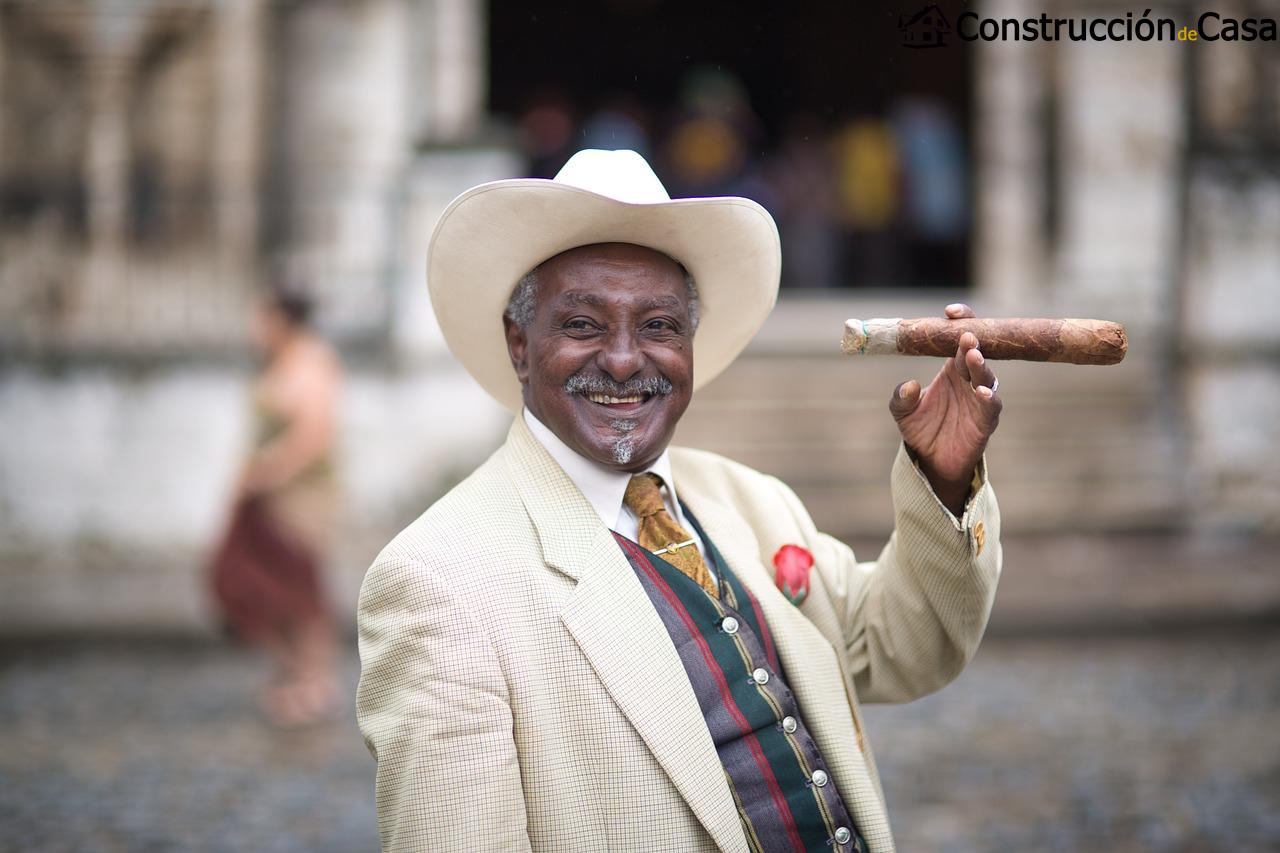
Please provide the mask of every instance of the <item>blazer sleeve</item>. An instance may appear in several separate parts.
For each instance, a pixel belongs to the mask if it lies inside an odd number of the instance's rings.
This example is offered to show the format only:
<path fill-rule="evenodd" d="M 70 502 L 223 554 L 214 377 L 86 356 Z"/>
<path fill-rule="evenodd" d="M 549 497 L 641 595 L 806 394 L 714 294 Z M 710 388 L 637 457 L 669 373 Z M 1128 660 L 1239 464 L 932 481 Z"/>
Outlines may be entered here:
<path fill-rule="evenodd" d="M 526 813 L 506 682 L 490 639 L 461 606 L 441 577 L 416 560 L 385 551 L 372 566 L 361 589 L 358 623 L 362 671 L 357 698 L 357 718 L 366 743 L 377 762 L 376 799 L 382 849 L 388 853 L 416 851 L 527 851 Z"/>
<path fill-rule="evenodd" d="M 831 607 L 843 642 L 846 668 L 853 678 L 859 697 L 870 702 L 906 702 L 942 688 L 957 676 L 976 651 L 987 624 L 1002 563 L 998 504 L 986 475 L 985 458 L 979 467 L 977 488 L 960 519 L 955 517 L 939 500 L 923 474 L 900 445 L 894 464 L 891 483 L 896 528 L 875 562 L 858 562 L 851 548 L 833 537 L 817 532 L 798 498 L 787 488 L 793 511 L 802 514 L 815 561 L 810 597 L 802 608 Z"/>

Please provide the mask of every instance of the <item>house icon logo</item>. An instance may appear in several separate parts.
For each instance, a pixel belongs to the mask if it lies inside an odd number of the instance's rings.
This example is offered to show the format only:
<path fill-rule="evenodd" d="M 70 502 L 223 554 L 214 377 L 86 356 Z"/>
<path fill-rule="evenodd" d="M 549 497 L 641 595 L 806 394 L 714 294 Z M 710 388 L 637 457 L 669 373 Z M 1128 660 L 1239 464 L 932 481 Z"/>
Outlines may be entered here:
<path fill-rule="evenodd" d="M 946 46 L 945 36 L 953 32 L 950 23 L 937 4 L 928 4 L 911 16 L 900 15 L 898 27 L 901 34 L 901 46 L 915 49 L 934 48 Z"/>

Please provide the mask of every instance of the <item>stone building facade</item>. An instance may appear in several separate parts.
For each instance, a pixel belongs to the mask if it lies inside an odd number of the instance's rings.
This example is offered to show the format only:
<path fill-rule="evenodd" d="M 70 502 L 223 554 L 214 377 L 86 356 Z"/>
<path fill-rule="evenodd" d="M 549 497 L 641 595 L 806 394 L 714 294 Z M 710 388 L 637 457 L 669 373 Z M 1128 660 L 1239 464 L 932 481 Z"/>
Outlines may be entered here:
<path fill-rule="evenodd" d="M 487 4 L 462 0 L 0 0 L 0 420 L 6 440 L 0 454 L 0 622 L 186 623 L 199 618 L 198 557 L 218 530 L 235 462 L 246 441 L 246 308 L 254 286 L 271 277 L 307 283 L 322 301 L 321 327 L 343 346 L 349 363 L 342 462 L 350 533 L 337 570 L 349 598 L 376 545 L 500 441 L 506 416 L 469 381 L 445 351 L 421 281 L 427 238 L 436 215 L 458 190 L 522 169 L 513 139 L 486 110 Z M 894 384 L 933 366 L 895 361 L 855 363 L 835 353 L 843 318 L 927 314 L 962 296 L 986 315 L 1098 315 L 1127 323 L 1132 355 L 1116 369 L 1007 364 L 1001 371 L 1007 413 L 990 459 L 1010 530 L 1274 531 L 1280 527 L 1280 457 L 1274 453 L 1280 404 L 1280 55 L 1272 44 L 982 43 L 948 47 L 971 52 L 975 231 L 968 291 L 789 292 L 747 355 L 694 403 L 680 439 L 727 453 L 792 481 L 825 527 L 846 535 L 879 535 L 890 523 L 885 475 L 896 437 L 883 407 Z M 976 5 L 985 17 L 1024 15 L 1022 3 L 991 0 Z M 123 576 L 159 589 L 150 608 L 138 604 Z M 1113 4 L 1064 2 L 1058 13 L 1107 14 Z"/>

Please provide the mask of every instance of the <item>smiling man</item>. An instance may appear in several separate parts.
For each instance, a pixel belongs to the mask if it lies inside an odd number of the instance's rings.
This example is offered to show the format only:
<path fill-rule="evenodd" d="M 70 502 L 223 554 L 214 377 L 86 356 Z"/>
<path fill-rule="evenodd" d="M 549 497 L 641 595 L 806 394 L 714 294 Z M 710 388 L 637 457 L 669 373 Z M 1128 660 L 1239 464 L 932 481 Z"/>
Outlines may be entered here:
<path fill-rule="evenodd" d="M 981 460 L 1000 413 L 996 379 L 970 334 L 926 388 L 907 381 L 892 392 L 889 408 L 904 438 L 891 474 L 896 531 L 874 562 L 858 562 L 848 546 L 817 531 L 797 496 L 781 481 L 715 455 L 669 445 L 694 392 L 729 365 L 763 323 L 776 297 L 781 254 L 773 221 L 757 204 L 741 198 L 670 199 L 644 160 L 632 151 L 583 151 L 552 181 L 525 179 L 482 184 L 454 200 L 438 223 L 429 252 L 428 285 L 449 348 L 479 383 L 516 415 L 505 445 L 385 547 L 370 570 L 361 593 L 359 720 L 377 762 L 377 797 L 382 848 L 389 851 L 893 851 L 893 844 L 859 701 L 902 702 L 936 690 L 956 676 L 976 650 L 988 617 L 1001 564 L 998 509 Z M 953 305 L 948 317 L 973 316 L 967 306 Z"/>
<path fill-rule="evenodd" d="M 665 450 L 692 395 L 692 342 L 697 323 L 697 286 L 679 264 L 655 250 L 619 243 L 591 245 L 566 251 L 547 261 L 520 281 L 506 314 L 507 343 L 517 379 L 526 387 L 525 404 L 533 428 L 549 430 L 548 441 L 557 436 L 573 453 L 602 465 L 628 471 L 643 470 Z"/>

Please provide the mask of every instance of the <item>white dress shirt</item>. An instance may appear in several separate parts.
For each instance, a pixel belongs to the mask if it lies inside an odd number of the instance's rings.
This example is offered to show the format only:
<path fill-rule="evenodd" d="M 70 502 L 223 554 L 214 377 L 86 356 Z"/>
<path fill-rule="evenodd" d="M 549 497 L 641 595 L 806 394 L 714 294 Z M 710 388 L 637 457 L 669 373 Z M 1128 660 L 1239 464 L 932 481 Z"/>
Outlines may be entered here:
<path fill-rule="evenodd" d="M 570 448 L 525 408 L 522 414 L 530 430 L 597 512 L 605 526 L 634 541 L 638 541 L 638 517 L 622 502 L 632 474 L 609 469 L 582 456 Z M 661 455 L 641 473 L 653 472 L 662 479 L 661 496 L 668 511 L 679 525 L 689 533 L 703 557 L 710 565 L 705 548 L 695 528 L 683 515 L 678 499 L 668 452 L 665 448 Z"/>

